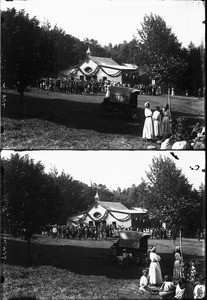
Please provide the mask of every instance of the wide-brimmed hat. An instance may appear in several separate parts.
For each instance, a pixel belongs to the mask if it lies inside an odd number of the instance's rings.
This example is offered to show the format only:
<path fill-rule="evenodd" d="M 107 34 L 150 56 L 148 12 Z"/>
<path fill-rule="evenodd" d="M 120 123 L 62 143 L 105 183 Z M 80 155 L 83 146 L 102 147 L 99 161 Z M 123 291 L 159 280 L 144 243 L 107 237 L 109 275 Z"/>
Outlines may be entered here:
<path fill-rule="evenodd" d="M 157 249 L 153 246 L 151 247 L 150 247 L 149 251 L 152 252 L 153 252 Z"/>
<path fill-rule="evenodd" d="M 149 104 L 149 102 L 146 102 L 144 105 L 146 108 Z"/>

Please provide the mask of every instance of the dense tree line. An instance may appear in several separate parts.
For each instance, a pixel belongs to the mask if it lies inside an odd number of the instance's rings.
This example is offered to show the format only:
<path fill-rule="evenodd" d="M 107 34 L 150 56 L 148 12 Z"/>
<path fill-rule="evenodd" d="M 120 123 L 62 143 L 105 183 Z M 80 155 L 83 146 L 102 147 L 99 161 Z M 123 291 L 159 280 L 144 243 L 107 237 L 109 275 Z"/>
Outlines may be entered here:
<path fill-rule="evenodd" d="M 151 215 L 155 215 L 159 220 L 166 221 L 169 227 L 175 226 L 179 229 L 181 228 L 185 234 L 195 234 L 196 229 L 204 227 L 205 221 L 205 205 L 204 201 L 205 197 L 204 187 L 202 184 L 198 190 L 192 188 L 187 179 L 183 174 L 181 170 L 176 168 L 175 163 L 169 158 L 163 157 L 153 158 L 150 168 L 150 172 L 146 173 L 148 179 L 142 181 L 138 186 L 134 185 L 123 190 L 119 188 L 115 191 L 110 191 L 105 185 L 93 183 L 89 186 L 77 180 L 74 180 L 71 175 L 64 173 L 58 174 L 57 170 L 52 170 L 47 174 L 41 162 L 35 163 L 28 155 L 22 156 L 16 154 L 7 159 L 3 159 L 3 188 L 2 203 L 3 229 L 8 230 L 15 235 L 19 235 L 24 228 L 25 237 L 29 244 L 33 234 L 40 231 L 41 227 L 47 224 L 54 224 L 65 225 L 68 216 L 84 211 L 94 203 L 94 198 L 98 190 L 99 201 L 120 202 L 128 208 L 137 207 L 147 208 Z"/>
<path fill-rule="evenodd" d="M 56 24 L 53 29 L 48 21 L 42 26 L 36 17 L 30 18 L 28 14 L 23 10 L 17 12 L 14 8 L 1 12 L 2 28 L 1 34 L 2 48 L 2 82 L 14 86 L 14 84 L 18 86 L 19 92 L 23 92 L 26 86 L 30 84 L 35 84 L 36 80 L 42 77 L 57 77 L 59 71 L 78 64 L 84 57 L 89 44 L 93 55 L 103 57 L 111 57 L 120 64 L 125 63 L 132 63 L 138 65 L 139 83 L 148 84 L 154 79 L 157 85 L 161 85 L 165 93 L 168 87 L 174 86 L 177 93 L 181 93 L 185 94 L 187 90 L 189 95 L 197 95 L 198 89 L 204 87 L 204 73 L 205 63 L 204 59 L 205 55 L 205 50 L 202 45 L 200 47 L 196 47 L 191 43 L 186 50 L 178 41 L 176 36 L 161 17 L 152 14 L 145 16 L 140 30 L 136 30 L 138 35 L 129 42 L 125 41 L 117 45 L 100 46 L 97 40 L 90 40 L 86 38 L 84 42 L 69 34 L 66 34 L 62 28 L 58 28 Z"/>
<path fill-rule="evenodd" d="M 35 81 L 41 77 L 57 77 L 59 71 L 71 66 L 77 64 L 84 58 L 89 42 L 91 46 L 91 49 L 96 56 L 104 56 L 108 55 L 107 51 L 100 46 L 97 41 L 87 39 L 83 42 L 69 34 L 66 34 L 64 30 L 56 25 L 52 29 L 49 21 L 42 25 L 40 23 L 36 17 L 30 18 L 28 14 L 26 14 L 24 10 L 17 11 L 13 8 L 1 12 L 2 28 L 1 34 L 2 46 L 2 82 L 6 82 L 9 85 L 13 85 L 19 82 L 23 89 L 24 87 L 30 84 L 35 84 Z"/>

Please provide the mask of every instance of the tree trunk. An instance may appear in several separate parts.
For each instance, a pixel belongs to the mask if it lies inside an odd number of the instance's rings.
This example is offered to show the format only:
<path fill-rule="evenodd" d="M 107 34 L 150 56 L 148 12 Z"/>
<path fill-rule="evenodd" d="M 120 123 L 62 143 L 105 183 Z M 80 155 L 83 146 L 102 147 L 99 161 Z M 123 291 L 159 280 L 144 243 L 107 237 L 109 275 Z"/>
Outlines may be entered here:
<path fill-rule="evenodd" d="M 20 96 L 21 110 L 21 115 L 24 120 L 26 116 L 25 113 L 24 98 L 24 91 L 22 91 L 20 92 Z"/>
<path fill-rule="evenodd" d="M 32 236 L 31 232 L 26 230 L 25 233 L 25 240 L 27 241 L 28 253 L 29 259 L 28 264 L 31 265 L 32 265 L 32 253 L 31 240 Z"/>
<path fill-rule="evenodd" d="M 29 259 L 28 264 L 31 265 L 32 265 L 32 258 L 31 243 L 31 239 L 30 237 L 27 241 L 28 249 Z"/>

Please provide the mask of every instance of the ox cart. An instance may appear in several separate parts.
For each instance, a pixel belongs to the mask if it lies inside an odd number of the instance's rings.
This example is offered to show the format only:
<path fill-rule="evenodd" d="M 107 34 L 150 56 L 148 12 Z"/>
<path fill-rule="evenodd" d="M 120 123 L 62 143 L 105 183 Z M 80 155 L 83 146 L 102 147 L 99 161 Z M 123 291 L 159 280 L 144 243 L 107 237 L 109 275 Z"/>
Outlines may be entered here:
<path fill-rule="evenodd" d="M 140 90 L 132 88 L 126 87 L 110 86 L 108 90 L 104 99 L 103 104 L 107 111 L 116 112 L 120 113 L 122 115 L 127 118 L 132 119 L 137 119 L 138 117 L 137 109 L 138 101 L 138 95 L 140 91 Z"/>
<path fill-rule="evenodd" d="M 110 248 L 110 259 L 112 262 L 116 262 L 127 266 L 142 265 L 142 266 L 146 263 L 148 256 L 148 239 L 150 238 L 150 234 L 137 231 L 120 231 L 119 236 L 117 240 Z"/>

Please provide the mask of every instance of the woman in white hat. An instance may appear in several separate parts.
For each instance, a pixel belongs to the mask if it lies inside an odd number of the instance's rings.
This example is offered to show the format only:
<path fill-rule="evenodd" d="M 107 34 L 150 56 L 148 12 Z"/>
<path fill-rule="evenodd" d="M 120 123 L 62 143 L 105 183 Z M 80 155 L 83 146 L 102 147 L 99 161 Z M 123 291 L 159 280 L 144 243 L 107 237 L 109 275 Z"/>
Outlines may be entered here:
<path fill-rule="evenodd" d="M 162 276 L 160 264 L 161 257 L 160 256 L 156 254 L 156 249 L 155 247 L 151 247 L 149 250 L 150 252 L 149 257 L 151 262 L 149 268 L 149 280 L 150 284 L 155 285 L 161 285 L 162 283 Z"/>
<path fill-rule="evenodd" d="M 145 104 L 145 108 L 144 112 L 145 116 L 145 120 L 143 130 L 142 138 L 146 138 L 148 140 L 152 140 L 154 137 L 154 129 L 152 115 L 153 114 L 150 108 L 150 106 L 149 102 L 146 102 Z"/>

